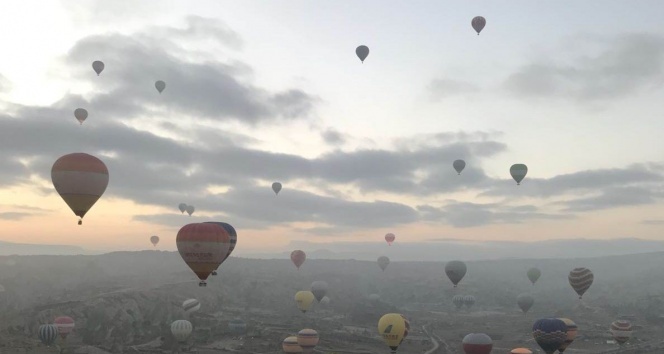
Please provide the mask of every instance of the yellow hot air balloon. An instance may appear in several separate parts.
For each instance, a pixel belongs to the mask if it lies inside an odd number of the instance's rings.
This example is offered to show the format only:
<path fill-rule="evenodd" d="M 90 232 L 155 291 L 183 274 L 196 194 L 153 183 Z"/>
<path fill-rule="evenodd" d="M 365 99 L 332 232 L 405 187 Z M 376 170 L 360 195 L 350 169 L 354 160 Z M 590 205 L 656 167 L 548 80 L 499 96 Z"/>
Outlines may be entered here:
<path fill-rule="evenodd" d="M 309 310 L 315 298 L 313 293 L 310 291 L 298 291 L 295 295 L 295 300 L 297 304 L 297 307 L 304 313 Z"/>
<path fill-rule="evenodd" d="M 390 313 L 381 317 L 378 323 L 378 331 L 392 351 L 390 352 L 395 354 L 404 336 L 406 326 L 404 318 L 400 314 L 394 313 Z"/>

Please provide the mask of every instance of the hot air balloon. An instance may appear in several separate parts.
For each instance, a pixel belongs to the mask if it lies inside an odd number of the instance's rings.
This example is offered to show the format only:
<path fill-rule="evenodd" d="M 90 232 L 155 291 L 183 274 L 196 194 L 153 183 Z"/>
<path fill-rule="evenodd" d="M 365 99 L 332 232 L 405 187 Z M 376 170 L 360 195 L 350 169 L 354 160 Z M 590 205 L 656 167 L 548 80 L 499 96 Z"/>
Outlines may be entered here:
<path fill-rule="evenodd" d="M 164 81 L 160 80 L 159 80 L 155 82 L 155 87 L 160 94 L 162 93 L 166 86 L 166 83 Z"/>
<path fill-rule="evenodd" d="M 72 153 L 61 157 L 53 164 L 51 172 L 52 181 L 56 190 L 75 214 L 80 217 L 78 224 L 82 225 L 82 219 L 90 209 L 103 194 L 107 187 L 109 179 L 109 174 L 106 165 L 99 159 L 91 155 L 83 153 Z"/>
<path fill-rule="evenodd" d="M 300 347 L 298 343 L 297 336 L 291 336 L 286 338 L 285 338 L 282 343 L 282 347 L 285 353 L 302 353 L 303 351 L 301 347 Z"/>
<path fill-rule="evenodd" d="M 103 62 L 99 61 L 95 61 L 92 63 L 92 67 L 93 69 L 99 77 L 99 74 L 103 71 L 105 66 Z"/>
<path fill-rule="evenodd" d="M 390 262 L 389 258 L 385 256 L 380 256 L 377 260 L 377 262 L 380 268 L 384 271 L 389 264 Z"/>
<path fill-rule="evenodd" d="M 472 19 L 471 24 L 473 28 L 477 33 L 479 35 L 482 30 L 485 27 L 486 23 L 486 19 L 481 16 L 477 16 Z"/>
<path fill-rule="evenodd" d="M 278 195 L 282 188 L 282 184 L 278 182 L 274 182 L 272 185 L 272 189 L 275 193 L 275 195 Z"/>
<path fill-rule="evenodd" d="M 466 165 L 465 161 L 458 159 L 460 160 L 455 160 L 453 163 L 453 167 L 460 176 L 461 171 L 462 172 Z"/>
<path fill-rule="evenodd" d="M 392 233 L 388 233 L 385 235 L 385 239 L 388 244 L 388 245 L 392 246 L 391 245 L 395 240 L 395 235 Z"/>
<path fill-rule="evenodd" d="M 453 304 L 455 305 L 457 309 L 461 309 L 461 308 L 464 304 L 464 296 L 462 295 L 455 295 L 452 299 Z"/>
<path fill-rule="evenodd" d="M 86 109 L 81 108 L 77 108 L 74 112 L 74 115 L 81 125 L 87 119 L 88 115 L 88 113 Z"/>
<path fill-rule="evenodd" d="M 532 283 L 534 285 L 540 277 L 541 275 L 541 271 L 537 268 L 533 267 L 529 269 L 528 268 L 527 275 L 528 278 Z"/>
<path fill-rule="evenodd" d="M 400 314 L 394 313 L 389 313 L 381 317 L 378 323 L 378 332 L 383 338 L 386 343 L 390 348 L 392 354 L 395 354 L 403 338 L 405 331 L 405 323 L 404 319 Z"/>
<path fill-rule="evenodd" d="M 150 237 L 150 242 L 154 245 L 152 246 L 156 246 L 159 242 L 159 240 L 160 240 L 158 236 L 155 235 Z"/>
<path fill-rule="evenodd" d="M 44 324 L 39 327 L 38 333 L 38 337 L 42 343 L 48 347 L 54 343 L 57 338 L 58 334 L 58 327 L 53 324 Z"/>
<path fill-rule="evenodd" d="M 632 327 L 630 322 L 626 320 L 617 320 L 612 323 L 610 327 L 610 331 L 615 341 L 620 345 L 622 345 L 630 339 L 632 335 Z"/>
<path fill-rule="evenodd" d="M 526 348 L 515 348 L 510 351 L 510 354 L 533 354 L 533 353 L 530 349 Z"/>
<path fill-rule="evenodd" d="M 466 295 L 465 297 L 464 295 L 463 301 L 464 305 L 470 309 L 474 304 L 476 301 L 475 297 L 471 295 Z"/>
<path fill-rule="evenodd" d="M 205 223 L 210 223 L 218 225 L 225 229 L 228 234 L 229 234 L 230 238 L 230 243 L 229 250 L 226 256 L 222 262 L 223 263 L 227 259 L 228 259 L 231 254 L 235 248 L 237 243 L 237 233 L 234 227 L 231 225 L 227 223 L 223 222 L 207 222 Z M 216 269 L 210 274 L 213 275 L 217 275 Z"/>
<path fill-rule="evenodd" d="M 482 333 L 470 333 L 463 338 L 463 349 L 466 354 L 490 354 L 492 349 L 493 345 L 492 339 L 486 334 Z"/>
<path fill-rule="evenodd" d="M 298 291 L 295 295 L 294 299 L 295 299 L 298 308 L 302 313 L 306 313 L 310 308 L 315 298 L 314 294 L 310 291 Z"/>
<path fill-rule="evenodd" d="M 237 318 L 232 320 L 229 323 L 229 328 L 233 333 L 238 334 L 244 334 L 246 331 L 247 326 L 245 322 L 242 320 Z"/>
<path fill-rule="evenodd" d="M 178 206 L 178 207 L 182 214 L 183 213 L 186 211 L 187 206 L 188 205 L 184 203 L 180 203 Z"/>
<path fill-rule="evenodd" d="M 194 212 L 195 210 L 195 207 L 192 205 L 187 205 L 186 210 L 186 211 L 190 217 Z"/>
<path fill-rule="evenodd" d="M 208 223 L 194 223 L 183 226 L 178 233 L 176 239 L 176 244 L 179 252 L 184 261 L 194 272 L 200 280 L 199 286 L 206 286 L 206 280 L 212 271 L 213 271 L 222 263 L 229 251 L 230 245 L 230 237 L 224 228 L 214 224 Z"/>
<path fill-rule="evenodd" d="M 510 173 L 512 177 L 517 183 L 517 185 L 520 185 L 520 183 L 525 177 L 528 171 L 527 165 L 523 164 L 513 164 L 510 169 Z"/>
<path fill-rule="evenodd" d="M 466 273 L 467 269 L 466 265 L 463 261 L 449 261 L 445 266 L 445 272 L 449 279 L 451 280 L 455 287 L 457 287 L 457 284 L 462 280 Z"/>
<path fill-rule="evenodd" d="M 316 330 L 310 329 L 304 329 L 298 332 L 297 341 L 299 346 L 301 347 L 304 354 L 308 354 L 313 353 L 314 350 L 319 341 L 319 335 Z"/>
<path fill-rule="evenodd" d="M 306 255 L 304 251 L 300 250 L 293 250 L 290 257 L 293 263 L 297 268 L 299 271 L 300 266 L 304 263 L 306 259 Z"/>
<path fill-rule="evenodd" d="M 174 338 L 179 342 L 186 342 L 188 338 L 192 332 L 193 328 L 192 324 L 186 320 L 175 320 L 171 325 L 171 332 Z"/>
<path fill-rule="evenodd" d="M 568 279 L 570 284 L 579 296 L 579 299 L 581 299 L 583 295 L 589 288 L 592 284 L 594 279 L 594 275 L 589 269 L 581 267 L 582 268 L 574 268 L 569 274 Z"/>
<path fill-rule="evenodd" d="M 192 313 L 199 311 L 201 307 L 199 300 L 195 299 L 191 298 L 193 299 L 188 299 L 183 302 L 182 307 L 186 315 L 190 315 Z"/>
<path fill-rule="evenodd" d="M 326 295 L 328 288 L 328 284 L 324 281 L 314 281 L 311 286 L 311 291 L 314 295 L 317 301 L 320 302 L 322 298 Z"/>
<path fill-rule="evenodd" d="M 558 318 L 561 320 L 566 324 L 567 328 L 567 335 L 566 340 L 558 349 L 559 352 L 562 353 L 566 350 L 569 345 L 573 342 L 576 337 L 578 333 L 578 328 L 576 324 L 571 319 L 565 318 Z"/>
<path fill-rule="evenodd" d="M 63 339 L 66 339 L 68 335 L 72 332 L 75 326 L 75 322 L 74 321 L 71 317 L 65 316 L 61 316 L 56 318 L 55 317 L 54 324 L 57 328 L 60 335 Z"/>
<path fill-rule="evenodd" d="M 566 341 L 567 337 L 566 330 L 567 332 L 567 326 L 562 320 L 555 318 L 544 318 L 536 321 L 533 325 L 532 330 L 534 339 L 543 350 L 548 354 L 552 354 Z"/>
<path fill-rule="evenodd" d="M 368 57 L 369 53 L 369 49 L 368 47 L 364 45 L 361 45 L 356 48 L 356 54 L 363 64 L 363 61 Z"/>
<path fill-rule="evenodd" d="M 330 302 L 331 301 L 329 297 L 325 296 L 321 299 L 320 304 L 324 305 L 328 305 Z"/>
<path fill-rule="evenodd" d="M 518 307 L 522 310 L 524 314 L 527 313 L 534 303 L 534 299 L 530 294 L 526 293 L 523 293 L 517 296 L 517 303 Z"/>

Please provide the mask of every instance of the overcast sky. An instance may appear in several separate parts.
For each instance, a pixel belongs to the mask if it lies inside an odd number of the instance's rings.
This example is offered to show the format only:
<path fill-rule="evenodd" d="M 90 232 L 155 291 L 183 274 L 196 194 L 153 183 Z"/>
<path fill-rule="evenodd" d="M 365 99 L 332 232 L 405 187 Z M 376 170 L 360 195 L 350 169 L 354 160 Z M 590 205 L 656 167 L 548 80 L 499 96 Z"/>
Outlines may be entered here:
<path fill-rule="evenodd" d="M 149 236 L 160 235 L 159 249 L 174 250 L 177 230 L 186 223 L 214 220 L 229 222 L 239 230 L 237 253 L 287 250 L 292 242 L 373 242 L 384 248 L 384 233 L 395 232 L 398 243 L 447 238 L 474 240 L 538 240 L 581 237 L 600 239 L 631 237 L 661 239 L 664 222 L 664 118 L 662 102 L 664 75 L 664 30 L 661 25 L 662 1 L 512 1 L 508 3 L 433 1 L 310 1 L 304 0 L 240 1 L 40 0 L 7 2 L 0 13 L 2 55 L 0 59 L 0 240 L 25 243 L 70 244 L 92 249 L 125 250 L 151 248 Z M 105 194 L 86 216 L 82 226 L 51 185 L 50 168 L 59 155 L 82 151 L 100 157 L 109 168 L 110 182 Z M 520 187 L 511 179 L 508 168 L 515 163 L 525 163 L 530 171 Z M 469 24 L 477 14 L 488 20 L 479 37 Z M 74 119 L 73 111 L 81 106 L 90 113 L 83 126 Z M 365 44 L 371 51 L 363 65 L 355 54 L 355 47 Z M 182 202 L 196 206 L 193 217 L 180 214 L 177 205 Z M 464 159 L 468 165 L 459 177 L 451 166 L 454 159 Z M 99 77 L 91 68 L 94 59 L 107 65 Z M 280 180 L 284 189 L 276 197 L 269 185 Z M 168 85 L 160 96 L 154 87 L 156 79 Z"/>

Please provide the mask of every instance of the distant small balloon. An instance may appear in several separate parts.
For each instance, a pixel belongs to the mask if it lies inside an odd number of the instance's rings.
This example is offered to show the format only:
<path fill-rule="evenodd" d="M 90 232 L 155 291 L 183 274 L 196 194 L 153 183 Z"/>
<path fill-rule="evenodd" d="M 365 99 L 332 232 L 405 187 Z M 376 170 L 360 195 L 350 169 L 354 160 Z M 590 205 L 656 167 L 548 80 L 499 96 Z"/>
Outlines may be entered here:
<path fill-rule="evenodd" d="M 534 305 L 534 299 L 530 294 L 526 293 L 523 293 L 517 296 L 517 303 L 518 307 L 522 310 L 524 314 L 528 312 L 530 308 Z"/>
<path fill-rule="evenodd" d="M 533 286 L 541 276 L 541 272 L 538 268 L 534 267 L 532 268 L 531 268 L 527 271 L 527 275 L 528 279 L 532 282 Z"/>
<path fill-rule="evenodd" d="M 389 264 L 390 263 L 390 259 L 388 257 L 384 256 L 380 256 L 377 260 L 377 262 L 380 268 L 384 271 Z"/>
<path fill-rule="evenodd" d="M 158 91 L 161 94 L 164 90 L 166 86 L 166 83 L 163 81 L 159 80 L 155 82 L 155 87 Z"/>
<path fill-rule="evenodd" d="M 528 171 L 527 165 L 523 164 L 513 164 L 510 169 L 510 173 L 513 178 L 517 183 L 517 185 L 520 185 L 520 183 L 525 177 Z"/>
<path fill-rule="evenodd" d="M 461 171 L 462 172 L 466 165 L 465 161 L 458 159 L 460 160 L 455 160 L 453 163 L 453 167 L 460 176 Z"/>
<path fill-rule="evenodd" d="M 105 66 L 103 62 L 99 61 L 94 61 L 92 64 L 93 70 L 97 73 L 98 77 L 100 73 L 104 70 Z"/>
<path fill-rule="evenodd" d="M 448 277 L 455 287 L 457 287 L 457 284 L 462 280 L 466 273 L 467 269 L 466 265 L 463 261 L 449 261 L 445 266 L 445 272 Z"/>
<path fill-rule="evenodd" d="M 272 185 L 272 189 L 275 193 L 277 196 L 279 192 L 280 192 L 282 188 L 282 184 L 278 182 L 274 182 Z"/>
<path fill-rule="evenodd" d="M 358 57 L 362 62 L 368 57 L 369 53 L 369 49 L 368 47 L 364 45 L 361 45 L 356 48 L 356 54 Z"/>
<path fill-rule="evenodd" d="M 81 126 L 86 119 L 87 119 L 88 115 L 88 113 L 86 109 L 81 108 L 77 108 L 74 112 L 74 114 L 75 118 L 80 122 Z"/>
<path fill-rule="evenodd" d="M 395 240 L 395 235 L 392 233 L 388 233 L 385 235 L 385 239 L 388 244 L 388 245 L 392 246 L 391 245 Z"/>
<path fill-rule="evenodd" d="M 153 245 L 154 246 L 156 246 L 159 242 L 159 237 L 155 235 L 156 236 L 151 236 L 150 241 Z"/>
<path fill-rule="evenodd" d="M 479 35 L 482 30 L 485 26 L 486 24 L 486 20 L 484 17 L 480 16 L 477 16 L 472 19 L 471 24 L 477 33 Z"/>
<path fill-rule="evenodd" d="M 305 262 L 306 258 L 306 254 L 304 251 L 300 250 L 295 250 L 293 251 L 292 251 L 290 256 L 291 260 L 293 263 L 297 268 L 299 271 L 300 266 Z"/>
<path fill-rule="evenodd" d="M 180 203 L 178 206 L 178 207 L 182 214 L 183 213 L 185 212 L 187 208 L 187 204 L 183 203 Z"/>
<path fill-rule="evenodd" d="M 187 212 L 189 216 L 191 216 L 195 210 L 195 207 L 192 205 L 187 205 L 186 209 L 186 213 Z"/>

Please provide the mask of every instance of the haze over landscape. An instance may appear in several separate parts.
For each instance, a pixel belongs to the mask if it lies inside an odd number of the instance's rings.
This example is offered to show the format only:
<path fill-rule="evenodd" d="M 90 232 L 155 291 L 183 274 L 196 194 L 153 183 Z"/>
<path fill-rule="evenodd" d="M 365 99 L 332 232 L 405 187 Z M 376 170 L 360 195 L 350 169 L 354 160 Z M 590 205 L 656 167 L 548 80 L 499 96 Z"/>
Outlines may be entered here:
<path fill-rule="evenodd" d="M 308 327 L 319 331 L 321 352 L 376 353 L 387 348 L 376 332 L 376 322 L 388 312 L 408 317 L 411 330 L 399 353 L 457 353 L 468 333 L 485 332 L 494 342 L 494 353 L 525 345 L 537 353 L 531 328 L 535 320 L 551 316 L 573 318 L 579 327 L 579 340 L 565 352 L 606 353 L 618 348 L 608 330 L 615 320 L 630 320 L 635 334 L 622 352 L 662 352 L 664 243 L 664 110 L 664 34 L 662 1 L 567 0 L 550 3 L 516 0 L 507 3 L 435 1 L 202 0 L 194 2 L 171 0 L 29 0 L 8 2 L 0 13 L 2 53 L 0 57 L 0 324 L 0 353 L 37 353 L 49 349 L 39 344 L 40 326 L 66 314 L 77 321 L 64 352 L 196 351 L 255 353 L 279 352 L 284 338 Z M 313 317 L 300 317 L 292 298 L 297 291 L 309 290 L 315 280 L 329 283 L 329 304 L 316 303 Z M 569 271 L 581 267 L 591 269 L 595 281 L 581 301 L 575 281 Z M 187 318 L 194 338 L 179 348 L 170 325 Z M 200 257 L 207 241 L 214 244 L 208 253 L 223 265 L 201 271 L 189 257 Z M 524 316 L 515 305 L 517 295 L 531 293 L 537 305 Z M 467 262 L 458 288 L 446 268 L 454 260 Z M 475 296 L 465 313 L 453 308 L 454 295 Z M 306 252 L 300 272 L 290 263 L 294 249 Z M 192 298 L 202 303 L 199 311 L 182 312 L 182 301 Z M 535 289 L 525 276 L 532 266 L 543 271 Z M 527 164 L 525 179 L 515 176 L 514 164 Z M 246 330 L 235 333 L 228 322 L 242 319 Z M 100 159 L 101 165 L 80 160 L 79 151 Z M 391 262 L 382 273 L 375 263 L 383 255 Z M 91 207 L 79 208 L 90 196 L 100 199 Z M 501 329 L 501 322 L 517 323 L 513 329 Z"/>

